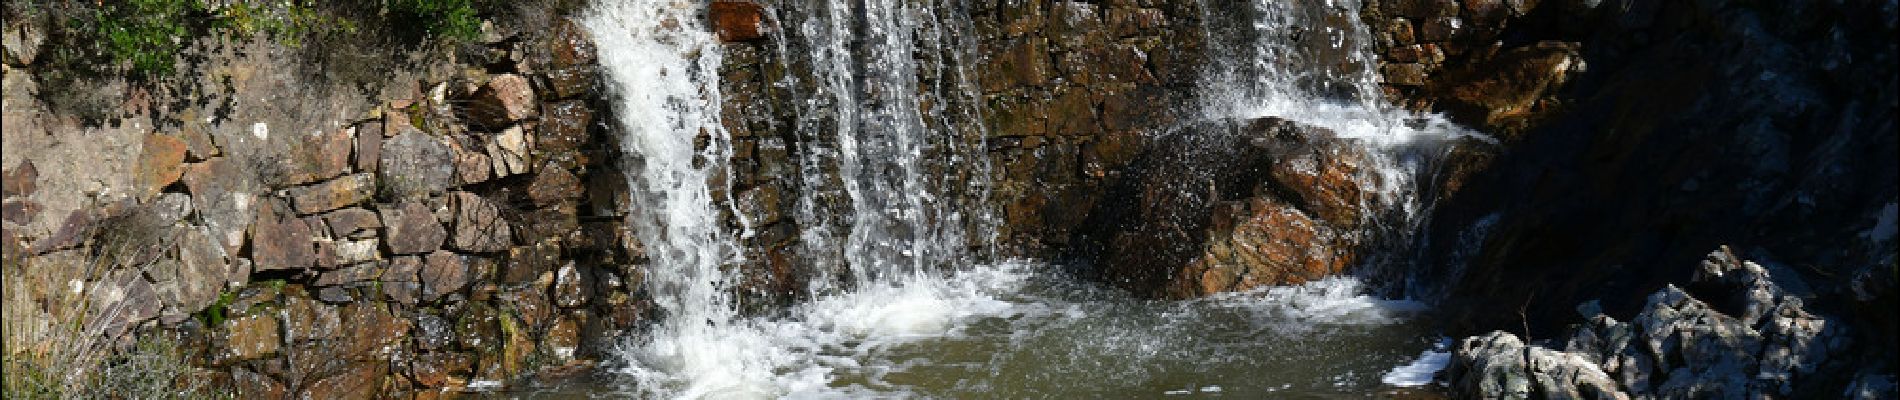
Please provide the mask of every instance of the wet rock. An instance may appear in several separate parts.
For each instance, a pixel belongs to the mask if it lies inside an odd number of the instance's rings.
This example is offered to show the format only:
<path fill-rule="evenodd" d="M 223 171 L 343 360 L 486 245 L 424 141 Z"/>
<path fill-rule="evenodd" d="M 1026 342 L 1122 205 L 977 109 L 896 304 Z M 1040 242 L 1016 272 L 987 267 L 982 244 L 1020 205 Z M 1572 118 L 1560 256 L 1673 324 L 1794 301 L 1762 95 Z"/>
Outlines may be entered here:
<path fill-rule="evenodd" d="M 150 134 L 145 137 L 142 152 L 137 160 L 136 177 L 140 191 L 138 195 L 140 199 L 149 199 L 156 195 L 166 187 L 179 180 L 184 173 L 183 164 L 186 154 L 186 145 L 184 141 L 173 136 Z"/>
<path fill-rule="evenodd" d="M 350 175 L 313 185 L 292 188 L 286 191 L 296 211 L 305 215 L 320 213 L 362 203 L 370 198 L 375 185 L 374 177 L 367 173 Z"/>
<path fill-rule="evenodd" d="M 1197 297 L 1220 292 L 1245 290 L 1263 286 L 1298 284 L 1342 272 L 1354 259 L 1349 238 L 1289 205 L 1265 198 L 1256 197 L 1241 204 L 1226 204 L 1216 211 L 1204 252 L 1183 269 L 1170 290 L 1171 297 L 1182 298 Z"/>
<path fill-rule="evenodd" d="M 1301 127 L 1286 123 L 1274 123 L 1278 138 L 1291 143 L 1275 144 L 1281 148 L 1269 170 L 1272 179 L 1281 187 L 1293 192 L 1301 205 L 1315 216 L 1336 227 L 1353 227 L 1358 225 L 1368 204 L 1366 188 L 1379 186 L 1363 169 L 1369 160 L 1365 151 L 1366 145 L 1334 138 L 1331 133 L 1315 128 Z"/>
<path fill-rule="evenodd" d="M 319 380 L 304 388 L 299 398 L 320 399 L 365 399 L 374 398 L 383 388 L 384 377 L 388 374 L 388 362 L 365 361 L 350 364 L 342 373 Z"/>
<path fill-rule="evenodd" d="M 547 81 L 554 97 L 558 99 L 565 99 L 578 97 L 591 93 L 594 87 L 597 75 L 592 67 L 575 67 L 555 70 L 547 73 Z"/>
<path fill-rule="evenodd" d="M 527 189 L 527 194 L 530 200 L 538 207 L 545 207 L 565 200 L 578 198 L 584 194 L 580 179 L 565 169 L 553 164 L 549 164 L 540 169 Z"/>
<path fill-rule="evenodd" d="M 553 292 L 556 305 L 565 308 L 576 308 L 586 305 L 589 295 L 589 286 L 584 272 L 571 261 L 556 271 Z"/>
<path fill-rule="evenodd" d="M 554 22 L 549 44 L 552 51 L 550 62 L 554 68 L 566 68 L 580 66 L 589 66 L 595 63 L 597 58 L 594 44 L 586 30 L 573 21 L 565 18 L 560 18 Z"/>
<path fill-rule="evenodd" d="M 428 351 L 447 348 L 453 341 L 453 327 L 448 320 L 436 315 L 428 313 L 417 313 L 414 318 L 416 343 L 418 349 Z"/>
<path fill-rule="evenodd" d="M 498 252 L 506 250 L 513 245 L 510 225 L 503 217 L 499 206 L 480 196 L 469 192 L 453 192 L 451 196 L 455 208 L 454 231 L 450 246 L 455 249 L 474 252 Z"/>
<path fill-rule="evenodd" d="M 375 212 L 360 208 L 344 208 L 323 215 L 324 223 L 330 230 L 331 236 L 335 238 L 364 238 L 373 237 L 383 226 L 380 219 Z"/>
<path fill-rule="evenodd" d="M 465 353 L 449 352 L 432 352 L 419 355 L 410 362 L 410 374 L 420 386 L 431 388 L 460 385 L 465 378 L 472 372 L 475 358 Z"/>
<path fill-rule="evenodd" d="M 552 354 L 557 362 L 564 362 L 573 360 L 576 352 L 580 345 L 580 338 L 582 322 L 578 314 L 563 314 L 547 330 L 542 342 L 550 354 Z"/>
<path fill-rule="evenodd" d="M 764 8 L 760 5 L 749 1 L 713 1 L 710 5 L 708 11 L 712 29 L 723 42 L 739 42 L 756 40 L 764 38 L 765 28 Z"/>
<path fill-rule="evenodd" d="M 510 249 L 507 262 L 503 263 L 501 271 L 501 282 L 508 284 L 517 284 L 529 282 L 535 279 L 543 273 L 551 271 L 558 265 L 561 258 L 561 247 L 556 243 L 544 241 L 530 246 L 517 247 Z"/>
<path fill-rule="evenodd" d="M 447 231 L 436 219 L 431 208 L 419 201 L 409 201 L 400 204 L 393 208 L 380 210 L 381 222 L 387 226 L 386 242 L 392 254 L 416 254 L 430 252 L 441 248 L 448 235 Z"/>
<path fill-rule="evenodd" d="M 589 128 L 594 122 L 593 110 L 584 101 L 571 100 L 559 102 L 548 103 L 542 123 L 536 133 L 533 150 L 537 155 L 534 159 L 556 161 L 567 167 L 573 168 L 583 161 L 580 150 L 592 144 Z"/>
<path fill-rule="evenodd" d="M 404 199 L 413 198 L 444 190 L 452 186 L 455 178 L 454 155 L 448 145 L 414 128 L 407 128 L 388 140 L 384 141 L 379 164 L 378 178 L 388 194 Z"/>
<path fill-rule="evenodd" d="M 538 105 L 535 99 L 533 88 L 528 79 L 519 75 L 511 74 L 502 74 L 491 79 L 474 94 L 467 112 L 470 118 L 484 126 L 499 129 L 524 119 L 534 116 Z"/>
<path fill-rule="evenodd" d="M 1423 86 L 1427 84 L 1428 74 L 1426 66 L 1418 63 L 1390 63 L 1381 67 L 1381 72 L 1385 79 L 1385 83 L 1394 85 L 1407 86 Z"/>
<path fill-rule="evenodd" d="M 445 251 L 436 251 L 427 256 L 419 275 L 419 279 L 423 288 L 423 297 L 425 301 L 433 302 L 447 294 L 459 291 L 469 283 L 468 267 L 464 256 Z"/>
<path fill-rule="evenodd" d="M 500 298 L 512 305 L 516 314 L 521 318 L 524 326 L 533 329 L 538 329 L 550 322 L 550 318 L 554 317 L 559 310 L 550 301 L 544 292 L 545 286 L 531 286 L 527 289 L 510 291 L 503 294 Z"/>
<path fill-rule="evenodd" d="M 281 347 L 279 324 L 274 316 L 265 314 L 239 316 L 228 320 L 221 329 L 226 335 L 223 346 L 224 352 L 223 358 L 230 361 L 239 361 L 254 360 L 274 356 Z"/>
<path fill-rule="evenodd" d="M 254 271 L 288 270 L 298 270 L 310 268 L 314 265 L 316 255 L 313 246 L 313 237 L 308 225 L 295 217 L 281 201 L 273 200 L 265 200 L 260 204 L 257 219 L 252 228 L 251 243 L 251 255 L 254 262 Z"/>

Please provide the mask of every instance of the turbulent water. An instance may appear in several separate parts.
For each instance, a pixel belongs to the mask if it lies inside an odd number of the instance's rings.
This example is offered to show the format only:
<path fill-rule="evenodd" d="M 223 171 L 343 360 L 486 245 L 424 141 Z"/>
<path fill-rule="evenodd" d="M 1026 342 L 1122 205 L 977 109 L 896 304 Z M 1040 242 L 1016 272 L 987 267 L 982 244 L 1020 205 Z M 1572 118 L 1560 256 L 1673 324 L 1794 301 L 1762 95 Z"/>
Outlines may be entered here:
<path fill-rule="evenodd" d="M 729 228 L 719 217 L 732 199 L 720 197 L 730 155 L 729 138 L 719 122 L 721 48 L 702 21 L 703 1 L 625 0 L 599 6 L 582 21 L 598 44 L 637 212 L 628 218 L 653 259 L 644 282 L 663 314 L 659 325 L 625 345 L 617 373 L 533 392 L 547 397 L 604 392 L 663 398 L 1149 396 L 1216 393 L 1245 395 L 1370 393 L 1417 377 L 1385 372 L 1410 361 L 1435 341 L 1412 322 L 1419 304 L 1370 298 L 1357 279 L 1342 277 L 1302 285 L 1180 302 L 1143 301 L 1073 281 L 1034 261 L 993 262 L 981 254 L 992 233 L 981 203 L 988 185 L 981 133 L 954 122 L 978 120 L 973 87 L 965 73 L 968 21 L 940 3 L 893 0 L 792 0 L 778 9 L 779 61 L 807 66 L 810 74 L 774 84 L 798 89 L 800 155 L 800 259 L 814 274 L 810 301 L 771 316 L 740 316 L 731 295 L 749 227 Z M 1207 75 L 1205 118 L 1276 115 L 1339 131 L 1385 149 L 1409 148 L 1421 137 L 1444 134 L 1441 123 L 1401 115 L 1382 106 L 1357 38 L 1366 37 L 1351 8 L 1259 0 L 1254 13 L 1208 33 L 1247 37 Z M 1400 151 L 1383 151 L 1384 194 L 1405 199 L 1414 169 Z M 1330 26 L 1298 40 L 1263 33 L 1307 26 Z M 1306 68 L 1325 59 L 1344 56 L 1338 68 Z M 1327 25 L 1309 19 L 1346 16 Z"/>

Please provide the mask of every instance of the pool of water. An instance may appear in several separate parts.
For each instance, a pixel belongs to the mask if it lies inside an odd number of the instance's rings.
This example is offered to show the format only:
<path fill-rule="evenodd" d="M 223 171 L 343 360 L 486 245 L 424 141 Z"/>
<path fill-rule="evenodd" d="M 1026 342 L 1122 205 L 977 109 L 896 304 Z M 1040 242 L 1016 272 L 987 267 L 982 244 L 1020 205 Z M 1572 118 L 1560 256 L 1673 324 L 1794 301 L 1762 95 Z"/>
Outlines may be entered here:
<path fill-rule="evenodd" d="M 1386 382 L 1413 385 L 1443 363 L 1431 351 L 1445 344 L 1429 327 L 1429 310 L 1417 303 L 1368 297 L 1359 281 L 1347 277 L 1185 301 L 1144 300 L 1050 272 L 1053 268 L 1026 263 L 1004 263 L 942 276 L 921 276 L 817 299 L 776 316 L 751 319 L 721 334 L 740 336 L 707 340 L 721 347 L 685 350 L 754 356 L 731 358 L 765 365 L 731 365 L 720 371 L 668 370 L 666 360 L 640 359 L 642 352 L 626 350 L 630 359 L 583 376 L 558 381 L 530 383 L 497 396 L 547 399 L 645 397 L 762 398 L 1144 398 L 1182 396 L 1233 396 L 1243 398 L 1304 398 L 1433 397 L 1430 389 L 1404 388 Z M 642 374 L 661 374 L 670 379 L 634 379 Z M 633 341 L 629 350 L 651 344 Z"/>

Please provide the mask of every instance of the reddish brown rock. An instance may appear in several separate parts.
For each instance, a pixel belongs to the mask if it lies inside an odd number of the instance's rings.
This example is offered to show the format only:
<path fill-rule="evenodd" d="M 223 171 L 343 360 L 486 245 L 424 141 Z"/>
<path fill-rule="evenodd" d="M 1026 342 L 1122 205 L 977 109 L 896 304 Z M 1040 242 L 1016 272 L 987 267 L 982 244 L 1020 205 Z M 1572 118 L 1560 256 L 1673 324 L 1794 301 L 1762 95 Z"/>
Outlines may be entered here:
<path fill-rule="evenodd" d="M 300 185 L 329 179 L 345 174 L 351 163 L 352 149 L 355 143 L 352 131 L 348 129 L 339 129 L 331 132 L 306 138 L 295 147 L 284 161 L 284 185 Z"/>
<path fill-rule="evenodd" d="M 495 77 L 475 93 L 466 112 L 470 118 L 484 126 L 499 129 L 524 119 L 534 116 L 538 105 L 535 98 L 532 86 L 526 78 L 513 74 L 504 74 Z"/>
<path fill-rule="evenodd" d="M 139 185 L 139 198 L 148 199 L 156 195 L 166 187 L 179 180 L 184 172 L 183 163 L 185 159 L 186 145 L 184 141 L 172 136 L 153 134 L 145 136 L 143 148 L 136 167 L 136 178 Z"/>
<path fill-rule="evenodd" d="M 416 380 L 417 384 L 430 388 L 450 386 L 456 386 L 464 383 L 472 371 L 474 363 L 474 357 L 464 353 L 450 352 L 432 352 L 419 355 L 409 363 L 411 376 Z"/>
<path fill-rule="evenodd" d="M 563 18 L 555 22 L 550 36 L 551 62 L 555 68 L 566 68 L 592 65 L 597 57 L 594 44 L 585 29 L 571 20 Z"/>
<path fill-rule="evenodd" d="M 712 28 L 722 42 L 741 42 L 762 39 L 766 31 L 765 25 L 764 10 L 761 5 L 747 1 L 712 1 L 708 11 Z"/>
<path fill-rule="evenodd" d="M 1235 204 L 1226 204 L 1215 211 L 1215 223 L 1211 226 L 1204 252 L 1182 270 L 1167 290 L 1170 297 L 1182 298 L 1197 297 L 1220 292 L 1249 290 L 1255 287 L 1298 284 L 1339 273 L 1354 260 L 1350 238 L 1314 219 L 1292 206 L 1271 199 L 1258 197 Z"/>
<path fill-rule="evenodd" d="M 388 362 L 364 361 L 350 364 L 342 373 L 328 377 L 311 384 L 304 389 L 299 398 L 320 399 L 372 399 L 382 389 L 385 376 L 388 374 Z"/>
<path fill-rule="evenodd" d="M 375 231 L 383 227 L 382 223 L 376 213 L 362 208 L 346 208 L 324 214 L 323 218 L 333 238 L 357 238 L 374 236 Z"/>
<path fill-rule="evenodd" d="M 574 167 L 583 162 L 581 150 L 591 143 L 589 128 L 594 122 L 595 117 L 591 108 L 582 101 L 574 100 L 546 104 L 543 121 L 536 133 L 533 150 L 537 160 L 555 160 L 568 167 Z"/>
<path fill-rule="evenodd" d="M 275 399 L 288 398 L 288 392 L 286 386 L 274 379 L 265 375 L 252 372 L 247 368 L 232 368 L 233 389 L 235 394 L 245 398 L 266 399 Z"/>
<path fill-rule="evenodd" d="M 567 170 L 556 165 L 551 164 L 540 169 L 527 189 L 528 198 L 537 206 L 544 207 L 566 200 L 580 197 L 583 193 L 580 180 Z"/>

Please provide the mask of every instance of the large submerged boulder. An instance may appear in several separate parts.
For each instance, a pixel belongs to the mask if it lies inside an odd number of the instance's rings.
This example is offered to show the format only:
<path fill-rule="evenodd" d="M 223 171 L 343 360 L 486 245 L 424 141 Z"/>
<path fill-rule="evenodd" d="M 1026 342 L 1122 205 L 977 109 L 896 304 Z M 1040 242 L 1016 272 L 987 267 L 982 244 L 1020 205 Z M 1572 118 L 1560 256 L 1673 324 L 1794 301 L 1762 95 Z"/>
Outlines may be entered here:
<path fill-rule="evenodd" d="M 1380 178 L 1369 169 L 1370 147 L 1324 129 L 1272 117 L 1241 121 L 1226 121 L 1192 126 L 1173 133 L 1135 163 L 1125 184 L 1112 190 L 1090 217 L 1099 228 L 1082 232 L 1083 243 L 1095 243 L 1099 250 L 1098 267 L 1101 278 L 1136 292 L 1160 297 L 1183 298 L 1276 285 L 1296 284 L 1339 273 L 1352 265 L 1365 238 L 1361 222 L 1375 203 L 1368 200 Z"/>

